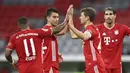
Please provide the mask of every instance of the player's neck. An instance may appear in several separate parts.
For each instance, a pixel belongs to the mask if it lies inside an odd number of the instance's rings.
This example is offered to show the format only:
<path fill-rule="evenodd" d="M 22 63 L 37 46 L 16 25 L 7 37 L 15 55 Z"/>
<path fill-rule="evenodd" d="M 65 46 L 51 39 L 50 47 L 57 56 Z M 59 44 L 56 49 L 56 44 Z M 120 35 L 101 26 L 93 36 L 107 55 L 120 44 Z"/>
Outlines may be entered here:
<path fill-rule="evenodd" d="M 109 29 L 112 29 L 115 25 L 115 23 L 110 24 L 106 23 L 104 23 L 105 27 Z"/>
<path fill-rule="evenodd" d="M 84 26 L 86 28 L 88 25 L 92 25 L 93 23 L 89 21 L 90 22 L 86 22 Z"/>
<path fill-rule="evenodd" d="M 25 28 L 21 29 L 22 31 L 29 30 L 30 30 L 30 27 Z"/>
<path fill-rule="evenodd" d="M 52 26 L 52 24 L 48 22 L 47 23 L 48 26 Z"/>

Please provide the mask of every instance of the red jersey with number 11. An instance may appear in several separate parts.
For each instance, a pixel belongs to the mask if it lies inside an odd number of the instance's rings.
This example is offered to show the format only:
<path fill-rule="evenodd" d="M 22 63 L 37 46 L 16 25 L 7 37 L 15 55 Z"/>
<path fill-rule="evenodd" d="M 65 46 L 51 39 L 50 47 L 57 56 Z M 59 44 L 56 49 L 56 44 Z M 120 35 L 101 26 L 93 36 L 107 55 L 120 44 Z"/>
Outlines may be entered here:
<path fill-rule="evenodd" d="M 52 33 L 51 30 L 47 29 L 43 29 L 44 28 L 40 29 L 32 30 L 27 30 L 21 31 L 13 35 L 10 40 L 8 46 L 8 48 L 12 50 L 16 50 L 16 52 L 18 56 L 18 68 L 20 73 L 34 73 L 36 69 L 38 69 L 37 71 L 42 68 L 42 56 L 41 51 L 42 53 L 41 45 L 43 37 L 47 36 L 51 36 Z"/>

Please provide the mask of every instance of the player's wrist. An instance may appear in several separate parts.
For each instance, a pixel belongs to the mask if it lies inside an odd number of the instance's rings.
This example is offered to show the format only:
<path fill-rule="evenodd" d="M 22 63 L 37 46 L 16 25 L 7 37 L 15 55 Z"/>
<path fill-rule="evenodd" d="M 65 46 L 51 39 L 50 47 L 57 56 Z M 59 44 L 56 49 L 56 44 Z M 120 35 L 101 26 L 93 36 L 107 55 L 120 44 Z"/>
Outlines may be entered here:
<path fill-rule="evenodd" d="M 60 56 L 62 56 L 62 54 L 60 53 L 57 54 Z"/>
<path fill-rule="evenodd" d="M 13 65 L 15 62 L 14 60 L 11 62 L 9 63 Z"/>

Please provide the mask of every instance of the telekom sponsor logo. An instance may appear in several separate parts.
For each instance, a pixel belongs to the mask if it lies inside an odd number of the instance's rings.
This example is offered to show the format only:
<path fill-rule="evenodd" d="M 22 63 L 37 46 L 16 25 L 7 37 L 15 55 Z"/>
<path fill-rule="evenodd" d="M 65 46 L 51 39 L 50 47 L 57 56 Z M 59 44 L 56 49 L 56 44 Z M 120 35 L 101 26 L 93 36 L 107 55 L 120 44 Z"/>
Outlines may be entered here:
<path fill-rule="evenodd" d="M 104 37 L 104 39 L 105 45 L 109 45 L 110 41 L 110 37 Z"/>

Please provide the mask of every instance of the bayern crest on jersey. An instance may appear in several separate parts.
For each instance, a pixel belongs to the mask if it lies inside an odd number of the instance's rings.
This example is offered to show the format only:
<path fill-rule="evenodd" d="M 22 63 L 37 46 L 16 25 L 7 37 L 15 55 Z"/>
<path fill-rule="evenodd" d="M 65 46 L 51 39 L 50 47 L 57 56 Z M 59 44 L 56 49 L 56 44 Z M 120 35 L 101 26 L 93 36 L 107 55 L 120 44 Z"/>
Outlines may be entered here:
<path fill-rule="evenodd" d="M 119 33 L 118 29 L 117 31 L 116 29 L 114 32 L 115 35 L 118 35 Z"/>

